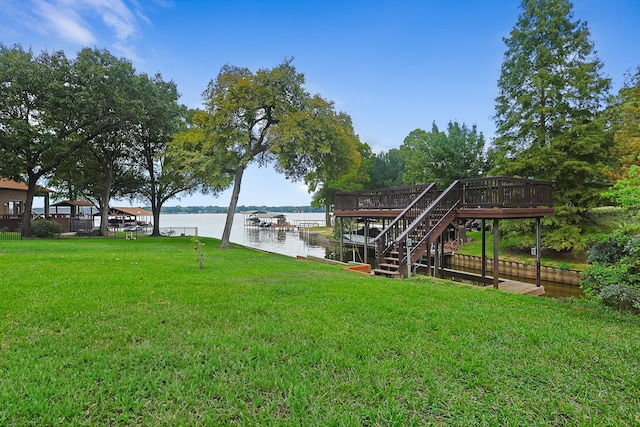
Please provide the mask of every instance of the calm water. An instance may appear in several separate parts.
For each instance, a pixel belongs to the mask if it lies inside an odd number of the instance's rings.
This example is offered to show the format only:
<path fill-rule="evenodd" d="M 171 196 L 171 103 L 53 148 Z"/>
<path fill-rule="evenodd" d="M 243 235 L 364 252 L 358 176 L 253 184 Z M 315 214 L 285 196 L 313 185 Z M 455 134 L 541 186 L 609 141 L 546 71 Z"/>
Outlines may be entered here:
<path fill-rule="evenodd" d="M 235 214 L 230 238 L 230 242 L 258 249 L 294 257 L 299 256 L 310 256 L 325 257 L 326 250 L 323 246 L 307 244 L 300 236 L 299 231 L 289 231 L 266 228 L 245 227 L 246 216 L 242 214 Z M 197 227 L 199 236 L 216 238 L 221 239 L 226 219 L 226 214 L 161 214 L 159 227 Z M 324 213 L 286 213 L 287 222 L 294 224 L 296 220 L 317 221 L 324 221 Z"/>

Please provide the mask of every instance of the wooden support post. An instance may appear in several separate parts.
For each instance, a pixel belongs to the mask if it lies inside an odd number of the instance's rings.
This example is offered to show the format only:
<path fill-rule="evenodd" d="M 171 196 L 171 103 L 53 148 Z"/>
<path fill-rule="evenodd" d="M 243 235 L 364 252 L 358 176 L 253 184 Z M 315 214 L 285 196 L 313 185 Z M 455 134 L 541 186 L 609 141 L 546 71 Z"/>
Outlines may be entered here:
<path fill-rule="evenodd" d="M 493 235 L 494 239 L 493 246 L 493 287 L 498 290 L 499 286 L 499 227 L 499 219 L 495 218 L 493 225 Z"/>
<path fill-rule="evenodd" d="M 482 249 L 481 270 L 481 274 L 484 279 L 486 276 L 487 259 L 486 252 L 486 224 L 485 219 L 481 219 L 482 239 Z"/>
<path fill-rule="evenodd" d="M 434 249 L 434 277 L 438 278 L 440 277 L 439 272 L 439 249 L 438 251 L 439 245 L 439 237 L 437 237 L 435 242 Z"/>
<path fill-rule="evenodd" d="M 440 254 L 441 258 L 440 263 L 440 272 L 439 277 L 443 277 L 442 272 L 444 268 L 444 263 L 445 259 L 444 248 L 445 241 L 443 237 L 444 231 L 440 236 Z"/>
<path fill-rule="evenodd" d="M 431 257 L 432 256 L 431 251 L 431 242 L 427 239 L 426 243 L 427 247 L 426 254 L 427 252 L 427 276 L 432 276 L 431 268 L 432 264 Z"/>
<path fill-rule="evenodd" d="M 364 263 L 367 264 L 368 262 L 368 250 L 369 230 L 369 219 L 365 217 L 364 228 Z"/>
<path fill-rule="evenodd" d="M 541 219 L 536 217 L 536 284 L 539 288 L 541 285 Z"/>
<path fill-rule="evenodd" d="M 408 238 L 405 242 L 406 251 L 407 255 L 407 277 L 411 277 L 412 261 L 412 246 L 412 242 L 410 238 Z"/>
<path fill-rule="evenodd" d="M 344 218 L 340 217 L 340 224 L 339 229 L 340 233 L 339 238 L 339 244 L 340 256 L 339 258 L 340 262 L 343 262 L 344 243 L 343 228 L 343 219 Z"/>

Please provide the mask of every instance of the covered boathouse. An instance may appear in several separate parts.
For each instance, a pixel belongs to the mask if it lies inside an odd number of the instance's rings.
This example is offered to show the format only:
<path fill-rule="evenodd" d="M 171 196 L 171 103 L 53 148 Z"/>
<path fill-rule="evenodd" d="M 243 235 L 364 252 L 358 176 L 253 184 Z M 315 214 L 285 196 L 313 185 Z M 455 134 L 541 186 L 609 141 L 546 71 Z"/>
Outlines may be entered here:
<path fill-rule="evenodd" d="M 486 283 L 492 283 L 495 288 L 499 288 L 499 262 L 493 262 L 492 277 L 486 275 L 485 221 L 493 221 L 493 259 L 498 260 L 499 238 L 499 221 L 503 219 L 536 218 L 536 285 L 540 287 L 540 218 L 554 215 L 551 182 L 508 177 L 489 177 L 480 179 L 457 180 L 444 190 L 439 190 L 434 183 L 424 185 L 388 188 L 336 194 L 334 212 L 337 227 L 342 229 L 343 219 L 348 218 L 361 220 L 364 224 L 364 235 L 368 237 L 371 221 L 382 221 L 382 230 L 373 240 L 364 239 L 365 264 L 368 250 L 372 246 L 375 250 L 377 268 L 373 269 L 374 274 L 395 277 L 409 277 L 421 260 L 426 260 L 427 273 L 440 278 L 444 271 L 442 257 L 445 240 L 442 235 L 450 224 L 459 219 L 464 220 L 473 219 L 482 221 L 482 274 L 474 279 Z M 343 252 L 341 240 L 341 257 Z"/>

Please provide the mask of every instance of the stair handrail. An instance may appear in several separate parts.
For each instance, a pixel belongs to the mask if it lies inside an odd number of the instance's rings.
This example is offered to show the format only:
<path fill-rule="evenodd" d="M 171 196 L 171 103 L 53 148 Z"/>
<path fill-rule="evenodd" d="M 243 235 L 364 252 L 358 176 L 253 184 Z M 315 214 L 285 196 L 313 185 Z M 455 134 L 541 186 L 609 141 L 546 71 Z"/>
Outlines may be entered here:
<path fill-rule="evenodd" d="M 385 255 L 387 255 L 393 247 L 395 243 L 393 238 L 388 237 L 400 221 L 406 218 L 411 211 L 412 211 L 432 193 L 437 193 L 437 188 L 435 183 L 431 183 L 395 218 L 390 222 L 380 234 L 373 239 L 372 243 L 377 246 L 377 254 L 378 262 L 381 262 Z M 419 207 L 418 207 L 418 209 L 424 209 Z"/>
<path fill-rule="evenodd" d="M 456 180 L 444 191 L 418 216 L 414 220 L 394 241 L 393 246 L 399 247 L 401 252 L 399 263 L 402 266 L 412 260 L 412 254 L 428 242 L 434 231 L 441 227 L 443 222 L 449 218 L 456 210 L 461 203 L 460 186 L 460 181 Z M 420 236 L 415 232 L 425 221 L 429 226 L 427 232 Z M 412 244 L 410 250 L 405 250 L 408 237 L 412 237 Z M 432 225 L 430 223 L 432 219 L 436 219 L 436 223 Z M 435 218 L 432 217 L 433 213 L 437 215 Z"/>

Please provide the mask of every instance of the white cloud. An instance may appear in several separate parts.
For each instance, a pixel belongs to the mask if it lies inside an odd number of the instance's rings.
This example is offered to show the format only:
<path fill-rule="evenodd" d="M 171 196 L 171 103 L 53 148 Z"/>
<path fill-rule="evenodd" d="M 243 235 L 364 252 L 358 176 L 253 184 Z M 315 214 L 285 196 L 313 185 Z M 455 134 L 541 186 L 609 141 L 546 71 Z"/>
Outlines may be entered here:
<path fill-rule="evenodd" d="M 64 39 L 83 46 L 87 46 L 99 43 L 108 44 L 104 34 L 104 27 L 112 36 L 111 46 L 120 53 L 132 59 L 137 59 L 133 42 L 139 33 L 139 21 L 150 22 L 139 9 L 138 3 L 134 3 L 135 13 L 127 5 L 123 0 L 33 0 L 33 12 L 39 20 L 45 32 L 52 32 Z M 101 29 L 101 24 L 105 25 Z"/>
<path fill-rule="evenodd" d="M 45 27 L 55 32 L 64 39 L 84 45 L 93 44 L 97 40 L 81 17 L 75 10 L 59 5 L 54 5 L 45 1 L 34 1 L 35 7 L 34 11 L 43 21 Z"/>
<path fill-rule="evenodd" d="M 113 30 L 118 41 L 123 42 L 136 35 L 137 31 L 137 25 L 135 15 L 121 0 L 65 0 L 71 4 L 82 4 L 98 13 L 107 27 Z"/>

